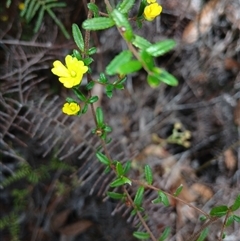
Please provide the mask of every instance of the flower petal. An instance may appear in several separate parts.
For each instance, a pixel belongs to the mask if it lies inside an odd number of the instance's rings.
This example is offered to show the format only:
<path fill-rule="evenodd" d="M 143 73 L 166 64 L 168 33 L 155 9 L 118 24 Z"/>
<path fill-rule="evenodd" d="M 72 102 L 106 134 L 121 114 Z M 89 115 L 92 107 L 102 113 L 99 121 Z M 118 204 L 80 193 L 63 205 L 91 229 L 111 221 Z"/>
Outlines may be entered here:
<path fill-rule="evenodd" d="M 58 76 L 66 77 L 70 76 L 68 69 L 58 60 L 56 62 L 55 60 L 53 64 L 54 68 L 51 69 L 52 73 Z"/>

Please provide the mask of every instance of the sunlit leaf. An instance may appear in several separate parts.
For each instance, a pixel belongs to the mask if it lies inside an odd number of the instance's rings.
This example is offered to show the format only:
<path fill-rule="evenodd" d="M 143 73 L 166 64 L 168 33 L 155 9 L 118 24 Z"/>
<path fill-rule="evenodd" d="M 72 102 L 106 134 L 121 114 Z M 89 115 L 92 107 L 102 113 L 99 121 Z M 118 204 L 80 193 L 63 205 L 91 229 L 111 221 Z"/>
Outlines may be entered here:
<path fill-rule="evenodd" d="M 163 241 L 168 238 L 169 235 L 171 230 L 170 227 L 166 227 L 162 234 L 159 238 L 158 241 Z"/>
<path fill-rule="evenodd" d="M 144 191 L 144 187 L 142 186 L 140 186 L 137 190 L 134 200 L 134 204 L 138 206 L 141 206 L 143 198 Z"/>
<path fill-rule="evenodd" d="M 82 27 L 87 30 L 101 30 L 109 28 L 115 25 L 115 23 L 111 18 L 103 17 L 95 17 L 97 18 L 88 19 L 83 22 Z"/>
<path fill-rule="evenodd" d="M 145 50 L 152 56 L 157 57 L 163 55 L 171 50 L 175 47 L 176 43 L 174 40 L 163 40 L 165 41 L 158 42 L 154 44 L 153 44 Z"/>
<path fill-rule="evenodd" d="M 119 5 L 118 10 L 122 13 L 129 13 L 127 12 L 131 9 L 135 2 L 135 0 L 123 0 L 121 4 Z"/>
<path fill-rule="evenodd" d="M 209 228 L 205 228 L 201 233 L 197 240 L 198 241 L 204 241 L 208 234 L 209 230 Z"/>
<path fill-rule="evenodd" d="M 228 211 L 228 207 L 224 205 L 221 206 L 213 207 L 211 211 L 210 210 L 210 215 L 213 216 L 221 217 L 222 216 L 226 215 Z"/>
<path fill-rule="evenodd" d="M 136 238 L 141 240 L 148 239 L 150 236 L 150 234 L 145 232 L 137 232 L 139 231 L 135 232 L 134 231 L 133 236 L 136 237 Z"/>
<path fill-rule="evenodd" d="M 96 156 L 100 162 L 104 164 L 105 165 L 109 165 L 111 163 L 109 159 L 106 157 L 108 156 L 106 156 L 102 153 L 101 152 L 97 152 L 96 155 Z"/>
<path fill-rule="evenodd" d="M 144 170 L 146 180 L 149 185 L 151 185 L 153 181 L 153 174 L 150 166 L 149 165 L 145 165 Z"/>
<path fill-rule="evenodd" d="M 72 27 L 72 34 L 75 42 L 79 49 L 83 52 L 84 50 L 84 42 L 82 34 L 77 24 L 73 24 Z"/>

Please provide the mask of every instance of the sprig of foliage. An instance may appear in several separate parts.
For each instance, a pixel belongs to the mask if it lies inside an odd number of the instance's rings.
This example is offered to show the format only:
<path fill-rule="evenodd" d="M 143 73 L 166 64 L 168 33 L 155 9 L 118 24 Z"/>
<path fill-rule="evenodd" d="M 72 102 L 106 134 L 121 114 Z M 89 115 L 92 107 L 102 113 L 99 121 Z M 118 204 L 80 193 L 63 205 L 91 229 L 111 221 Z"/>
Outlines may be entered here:
<path fill-rule="evenodd" d="M 66 29 L 60 20 L 55 14 L 53 10 L 53 8 L 62 8 L 66 7 L 66 3 L 62 2 L 58 2 L 58 0 L 25 0 L 24 4 L 25 6 L 20 15 L 26 19 L 27 23 L 31 22 L 34 17 L 37 16 L 37 19 L 35 25 L 34 32 L 37 33 L 42 23 L 45 13 L 47 13 L 61 30 L 64 35 L 67 39 L 70 39 L 70 36 Z"/>

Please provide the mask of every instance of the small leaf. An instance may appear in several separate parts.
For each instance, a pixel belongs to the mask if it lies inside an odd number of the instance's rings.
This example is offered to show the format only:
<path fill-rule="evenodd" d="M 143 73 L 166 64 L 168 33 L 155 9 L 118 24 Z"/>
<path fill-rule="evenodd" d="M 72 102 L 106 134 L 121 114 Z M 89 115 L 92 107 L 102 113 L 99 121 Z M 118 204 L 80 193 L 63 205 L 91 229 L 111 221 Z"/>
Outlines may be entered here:
<path fill-rule="evenodd" d="M 96 53 L 97 52 L 97 48 L 96 47 L 92 47 L 87 50 L 88 55 L 92 55 Z"/>
<path fill-rule="evenodd" d="M 132 183 L 130 179 L 126 177 L 122 177 L 122 178 L 124 182 L 124 184 L 128 184 L 131 185 Z"/>
<path fill-rule="evenodd" d="M 75 49 L 73 51 L 73 56 L 77 58 L 78 60 L 82 60 L 82 57 L 79 51 Z"/>
<path fill-rule="evenodd" d="M 148 54 L 145 50 L 144 50 L 140 52 L 140 56 L 142 61 L 145 65 L 144 67 L 147 72 L 147 70 L 150 71 L 154 68 L 154 61 L 152 56 Z"/>
<path fill-rule="evenodd" d="M 123 175 L 126 175 L 129 171 L 131 167 L 131 161 L 127 161 L 124 166 L 123 173 Z"/>
<path fill-rule="evenodd" d="M 117 162 L 116 167 L 116 171 L 118 176 L 122 176 L 123 174 L 123 168 L 121 163 L 119 162 Z"/>
<path fill-rule="evenodd" d="M 200 218 L 200 221 L 204 222 L 202 221 L 206 221 L 207 217 L 202 215 L 203 216 L 200 216 L 199 220 Z"/>
<path fill-rule="evenodd" d="M 110 161 L 107 157 L 108 156 L 106 156 L 100 152 L 98 152 L 97 151 L 96 156 L 100 162 L 104 164 L 105 165 L 110 165 L 111 162 Z"/>
<path fill-rule="evenodd" d="M 95 83 L 94 81 L 90 81 L 86 86 L 86 89 L 89 90 L 90 90 L 94 87 Z"/>
<path fill-rule="evenodd" d="M 230 226 L 234 221 L 234 216 L 232 215 L 230 216 L 229 216 L 226 222 L 226 227 Z"/>
<path fill-rule="evenodd" d="M 159 79 L 160 78 L 158 78 L 153 75 L 148 75 L 147 77 L 147 81 L 149 85 L 153 88 L 155 88 L 159 86 L 161 82 Z"/>
<path fill-rule="evenodd" d="M 209 228 L 205 228 L 201 233 L 197 240 L 198 241 L 204 241 L 208 234 L 209 230 Z"/>
<path fill-rule="evenodd" d="M 121 199 L 125 197 L 125 194 L 112 192 L 107 192 L 107 194 L 110 198 L 117 199 Z"/>
<path fill-rule="evenodd" d="M 77 24 L 73 24 L 72 27 L 72 34 L 75 42 L 79 49 L 83 52 L 84 52 L 84 42 L 82 34 Z"/>
<path fill-rule="evenodd" d="M 125 63 L 120 66 L 119 65 L 118 73 L 122 75 L 126 75 L 132 73 L 133 73 L 141 69 L 142 68 L 142 64 L 137 60 L 132 60 L 127 63 Z"/>
<path fill-rule="evenodd" d="M 121 4 L 119 5 L 118 9 L 121 13 L 125 14 L 123 13 L 128 13 L 130 9 L 131 9 L 134 4 L 135 0 L 123 0 Z"/>
<path fill-rule="evenodd" d="M 226 215 L 228 211 L 228 207 L 224 205 L 220 206 L 219 206 L 212 208 L 212 211 L 211 209 L 210 214 L 211 216 L 215 216 L 220 217 Z"/>
<path fill-rule="evenodd" d="M 66 102 L 70 103 L 75 102 L 76 104 L 76 100 L 72 99 L 74 98 L 67 97 L 66 100 Z"/>
<path fill-rule="evenodd" d="M 172 75 L 166 71 L 163 70 L 163 72 L 162 70 L 159 76 L 159 79 L 163 82 L 171 86 L 177 86 L 178 84 L 178 80 Z"/>
<path fill-rule="evenodd" d="M 154 44 L 153 44 L 145 50 L 152 56 L 157 57 L 163 55 L 171 50 L 175 47 L 176 43 L 174 40 L 163 40 L 165 41 L 158 42 Z"/>
<path fill-rule="evenodd" d="M 92 96 L 88 101 L 88 103 L 92 104 L 98 101 L 98 96 Z"/>
<path fill-rule="evenodd" d="M 158 191 L 158 194 L 161 199 L 161 201 L 164 205 L 165 206 L 169 206 L 169 202 L 168 198 L 165 193 L 161 192 L 163 191 Z"/>
<path fill-rule="evenodd" d="M 80 100 L 84 102 L 88 101 L 87 100 L 87 99 L 83 93 L 76 88 L 73 88 L 74 93 L 78 98 Z"/>
<path fill-rule="evenodd" d="M 81 113 L 84 114 L 88 111 L 88 104 L 86 103 L 83 108 L 82 107 Z"/>
<path fill-rule="evenodd" d="M 170 227 L 166 227 L 162 234 L 158 240 L 159 241 L 163 241 L 167 238 L 168 238 L 169 235 L 171 230 Z"/>
<path fill-rule="evenodd" d="M 110 182 L 110 187 L 116 187 L 121 186 L 125 184 L 125 179 L 124 181 L 123 177 L 119 177 L 121 178 L 118 178 L 111 183 Z"/>
<path fill-rule="evenodd" d="M 96 17 L 94 18 L 85 20 L 82 25 L 83 28 L 87 30 L 101 30 L 109 28 L 115 25 L 114 21 L 112 19 L 105 17 Z"/>
<path fill-rule="evenodd" d="M 83 63 L 88 66 L 89 65 L 94 61 L 94 59 L 90 57 L 86 58 L 81 61 L 85 62 Z"/>
<path fill-rule="evenodd" d="M 120 66 L 124 64 L 129 62 L 130 61 L 132 57 L 132 53 L 128 50 L 125 50 L 123 51 L 119 54 L 110 62 L 106 68 L 106 73 L 109 75 L 113 75 L 118 73 L 118 70 Z"/>
<path fill-rule="evenodd" d="M 239 194 L 236 198 L 236 199 L 233 205 L 230 207 L 232 211 L 235 211 L 239 209 L 240 207 L 240 196 Z"/>
<path fill-rule="evenodd" d="M 111 91 L 107 91 L 106 94 L 108 98 L 112 98 L 113 92 Z"/>
<path fill-rule="evenodd" d="M 104 128 L 104 131 L 107 132 L 111 132 L 112 130 L 113 129 L 109 126 L 107 124 Z"/>
<path fill-rule="evenodd" d="M 116 9 L 114 9 L 111 13 L 111 15 L 118 28 L 119 28 L 123 35 L 125 39 L 125 40 L 130 41 L 132 40 L 134 35 L 133 34 L 132 28 L 128 20 L 125 15 L 118 10 Z"/>
<path fill-rule="evenodd" d="M 181 192 L 183 188 L 183 187 L 182 183 L 176 190 L 173 195 L 176 196 L 178 196 Z"/>
<path fill-rule="evenodd" d="M 137 190 L 134 200 L 134 204 L 137 206 L 141 206 L 143 200 L 144 188 L 143 186 L 140 186 Z"/>
<path fill-rule="evenodd" d="M 142 37 L 137 35 L 135 35 L 133 40 L 132 43 L 134 46 L 142 50 L 144 50 L 151 46 L 151 43 L 149 41 Z"/>
<path fill-rule="evenodd" d="M 146 180 L 149 185 L 151 185 L 153 181 L 153 174 L 150 166 L 149 165 L 145 165 L 144 171 Z"/>
<path fill-rule="evenodd" d="M 99 80 L 99 82 L 104 84 L 107 83 L 108 79 L 106 77 L 104 73 L 100 73 Z"/>
<path fill-rule="evenodd" d="M 239 224 L 240 222 L 240 216 L 234 215 L 233 214 L 234 221 L 238 222 Z"/>
<path fill-rule="evenodd" d="M 150 238 L 150 234 L 145 232 L 137 232 L 139 231 L 135 232 L 134 231 L 133 236 L 136 237 L 138 239 L 142 240 Z"/>
<path fill-rule="evenodd" d="M 95 18 L 98 17 L 99 17 L 99 10 L 97 5 L 93 3 L 88 3 L 88 6 L 87 4 L 89 11 L 90 9 L 93 13 Z"/>
<path fill-rule="evenodd" d="M 101 108 L 102 107 L 97 107 L 96 112 L 96 117 L 97 125 L 102 126 L 104 121 L 104 117 L 103 112 Z"/>

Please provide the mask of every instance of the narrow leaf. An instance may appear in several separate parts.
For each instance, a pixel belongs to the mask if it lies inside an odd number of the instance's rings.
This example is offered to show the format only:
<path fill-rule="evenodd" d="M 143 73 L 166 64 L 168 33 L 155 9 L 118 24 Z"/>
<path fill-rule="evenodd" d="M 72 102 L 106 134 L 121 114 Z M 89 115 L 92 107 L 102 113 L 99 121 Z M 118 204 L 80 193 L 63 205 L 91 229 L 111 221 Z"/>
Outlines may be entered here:
<path fill-rule="evenodd" d="M 112 19 L 105 17 L 95 17 L 97 18 L 88 19 L 83 22 L 82 27 L 87 30 L 101 30 L 109 28 L 115 25 L 114 21 Z"/>
<path fill-rule="evenodd" d="M 172 75 L 166 71 L 161 71 L 160 76 L 159 74 L 159 79 L 163 82 L 171 86 L 177 86 L 178 84 L 178 80 Z"/>
<path fill-rule="evenodd" d="M 128 20 L 125 15 L 118 10 L 116 9 L 114 9 L 111 14 L 112 17 L 118 28 L 119 28 L 123 35 L 125 39 L 125 40 L 130 41 L 132 40 L 134 35 L 133 34 L 132 28 Z"/>
<path fill-rule="evenodd" d="M 131 167 L 131 161 L 127 161 L 125 165 L 124 164 L 123 175 L 126 175 L 129 171 Z"/>
<path fill-rule="evenodd" d="M 124 184 L 128 184 L 131 185 L 132 184 L 131 180 L 126 177 L 122 177 L 122 178 L 124 182 Z"/>
<path fill-rule="evenodd" d="M 231 210 L 234 211 L 235 211 L 240 208 L 240 195 L 238 195 L 234 203 L 231 207 Z"/>
<path fill-rule="evenodd" d="M 106 157 L 108 156 L 106 156 L 100 152 L 98 152 L 97 151 L 96 156 L 100 162 L 104 164 L 105 165 L 109 165 L 110 164 L 110 160 Z"/>
<path fill-rule="evenodd" d="M 220 206 L 219 206 L 212 208 L 212 211 L 211 209 L 210 214 L 211 216 L 215 216 L 220 217 L 226 215 L 228 211 L 228 207 L 224 205 Z"/>
<path fill-rule="evenodd" d="M 142 68 L 142 64 L 138 61 L 137 60 L 134 60 L 130 61 L 127 63 L 121 65 L 118 70 L 118 73 L 124 75 L 128 74 L 133 73 L 141 69 Z"/>
<path fill-rule="evenodd" d="M 118 176 L 122 176 L 123 174 L 123 168 L 121 163 L 119 162 L 117 162 L 116 167 L 116 171 Z"/>
<path fill-rule="evenodd" d="M 99 10 L 97 5 L 93 3 L 88 3 L 88 6 L 87 4 L 89 11 L 90 9 L 93 13 L 95 18 L 98 17 L 99 17 Z"/>
<path fill-rule="evenodd" d="M 98 96 L 92 96 L 88 101 L 88 103 L 92 104 L 98 101 Z"/>
<path fill-rule="evenodd" d="M 198 241 L 204 241 L 208 234 L 209 230 L 209 228 L 205 228 L 201 233 L 197 240 Z"/>
<path fill-rule="evenodd" d="M 135 0 L 123 0 L 121 4 L 119 5 L 118 9 L 121 13 L 125 14 L 123 13 L 128 13 L 128 12 L 132 7 L 134 4 Z"/>
<path fill-rule="evenodd" d="M 132 43 L 134 46 L 142 50 L 144 50 L 151 46 L 151 43 L 149 41 L 142 37 L 137 35 L 135 35 L 133 40 Z"/>
<path fill-rule="evenodd" d="M 168 198 L 165 193 L 161 192 L 163 191 L 158 191 L 158 194 L 161 199 L 161 201 L 164 205 L 165 206 L 169 206 L 169 202 Z"/>
<path fill-rule="evenodd" d="M 146 72 L 147 70 L 151 71 L 154 67 L 154 61 L 152 56 L 150 55 L 144 50 L 145 51 L 141 51 L 140 54 L 141 59 L 145 65 L 145 67 L 144 65 Z"/>
<path fill-rule="evenodd" d="M 144 188 L 143 186 L 140 186 L 137 191 L 134 199 L 134 204 L 137 206 L 141 206 L 143 200 Z"/>
<path fill-rule="evenodd" d="M 107 192 L 107 194 L 110 198 L 117 199 L 121 199 L 125 197 L 125 194 L 112 192 Z"/>
<path fill-rule="evenodd" d="M 124 177 L 119 177 L 121 178 L 118 178 L 111 183 L 110 182 L 110 187 L 116 187 L 121 186 L 125 184 L 130 184 L 131 186 L 131 182 L 128 178 Z"/>
<path fill-rule="evenodd" d="M 171 230 L 170 227 L 166 227 L 162 234 L 158 240 L 159 241 L 163 241 L 167 238 L 168 238 L 169 235 Z"/>
<path fill-rule="evenodd" d="M 175 47 L 176 43 L 174 40 L 163 40 L 165 41 L 158 42 L 154 44 L 153 44 L 145 50 L 152 56 L 157 57 L 163 55 L 171 50 Z"/>
<path fill-rule="evenodd" d="M 102 111 L 101 107 L 97 107 L 96 112 L 96 120 L 98 125 L 101 126 L 103 125 L 104 119 L 103 111 Z"/>
<path fill-rule="evenodd" d="M 120 66 L 130 61 L 132 57 L 132 53 L 128 50 L 124 50 L 113 59 L 106 68 L 106 73 L 109 75 L 113 75 L 118 73 L 118 70 Z"/>
<path fill-rule="evenodd" d="M 147 239 L 150 237 L 150 234 L 145 232 L 134 232 L 133 235 L 135 237 L 138 239 L 142 240 Z"/>
<path fill-rule="evenodd" d="M 145 165 L 144 171 L 146 180 L 149 185 L 151 185 L 153 181 L 153 174 L 150 166 L 149 165 Z"/>
<path fill-rule="evenodd" d="M 156 76 L 152 75 L 148 75 L 147 77 L 147 81 L 149 85 L 153 88 L 155 88 L 159 86 L 161 82 Z"/>
<path fill-rule="evenodd" d="M 240 216 L 234 215 L 233 214 L 234 221 L 238 222 L 239 224 L 240 222 Z"/>
<path fill-rule="evenodd" d="M 230 226 L 234 221 L 234 216 L 232 215 L 230 216 L 229 216 L 226 222 L 226 227 Z"/>
<path fill-rule="evenodd" d="M 176 190 L 173 195 L 176 196 L 178 196 L 181 192 L 183 188 L 183 187 L 182 183 Z"/>
<path fill-rule="evenodd" d="M 81 32 L 77 24 L 73 24 L 72 27 L 72 34 L 75 42 L 79 49 L 83 52 L 84 52 L 84 40 Z"/>

